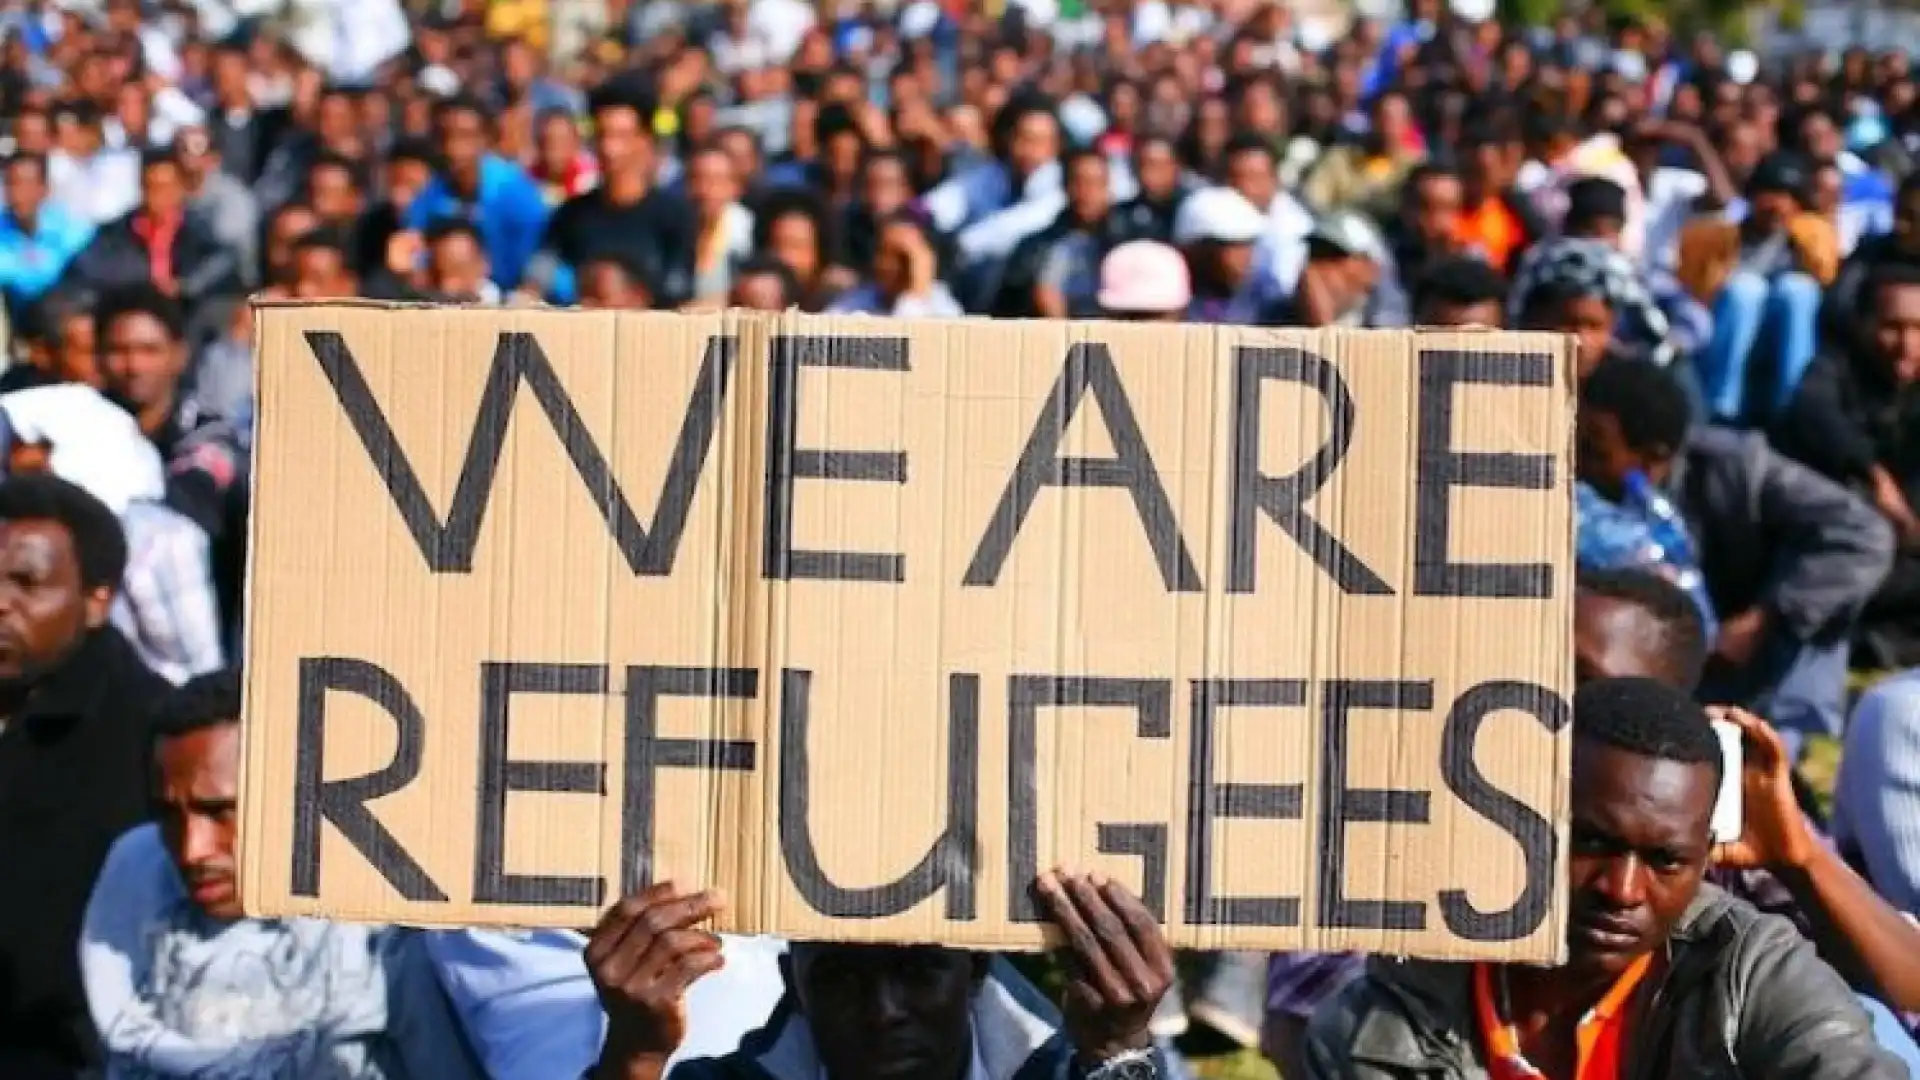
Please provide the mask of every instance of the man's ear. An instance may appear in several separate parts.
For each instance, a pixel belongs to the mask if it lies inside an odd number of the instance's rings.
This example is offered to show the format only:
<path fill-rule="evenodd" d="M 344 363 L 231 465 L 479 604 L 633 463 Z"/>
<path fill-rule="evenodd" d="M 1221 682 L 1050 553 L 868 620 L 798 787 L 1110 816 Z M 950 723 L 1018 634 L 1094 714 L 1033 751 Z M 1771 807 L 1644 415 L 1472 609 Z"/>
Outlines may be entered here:
<path fill-rule="evenodd" d="M 96 630 L 107 623 L 116 593 L 114 588 L 103 584 L 87 590 L 83 597 L 83 605 L 85 625 L 88 630 Z"/>

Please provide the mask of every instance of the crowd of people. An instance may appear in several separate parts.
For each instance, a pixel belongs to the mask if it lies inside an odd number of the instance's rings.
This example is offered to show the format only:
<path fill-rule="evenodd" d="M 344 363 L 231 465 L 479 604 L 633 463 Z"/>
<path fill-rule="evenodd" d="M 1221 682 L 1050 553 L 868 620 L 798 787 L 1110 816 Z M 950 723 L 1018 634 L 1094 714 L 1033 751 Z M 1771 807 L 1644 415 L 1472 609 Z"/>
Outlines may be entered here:
<path fill-rule="evenodd" d="M 16 885 L 0 892 L 0 1077 L 402 1077 L 1173 1080 L 1195 1035 L 1259 1050 L 1299 1077 L 1895 1077 L 1920 1067 L 1920 928 L 1920 178 L 1920 80 L 1903 52 L 1761 56 L 1580 8 L 1548 28 L 1515 28 L 1433 0 L 1337 30 L 1267 0 L 1013 0 L 994 12 L 968 3 L 771 0 L 389 0 L 21 0 L 0 11 L 0 282 L 7 363 L 0 393 L 0 858 Z M 1150 320 L 1312 327 L 1482 326 L 1573 334 L 1579 399 L 1569 963 L 1555 970 L 1322 954 L 1174 956 L 1136 897 L 1100 875 L 1050 871 L 1033 884 L 1064 941 L 1065 997 L 1049 1002 L 1006 959 L 933 948 L 852 947 L 716 936 L 703 928 L 726 898 L 662 884 L 623 901 L 591 932 L 427 931 L 242 916 L 234 862 L 253 371 L 249 300 L 357 297 L 466 303 Z M 1710 716 L 1742 729 L 1744 838 L 1716 846 L 1708 824 L 1724 767 Z M 1830 807 L 1799 774 L 1807 747 L 1839 740 L 1841 766 Z"/>

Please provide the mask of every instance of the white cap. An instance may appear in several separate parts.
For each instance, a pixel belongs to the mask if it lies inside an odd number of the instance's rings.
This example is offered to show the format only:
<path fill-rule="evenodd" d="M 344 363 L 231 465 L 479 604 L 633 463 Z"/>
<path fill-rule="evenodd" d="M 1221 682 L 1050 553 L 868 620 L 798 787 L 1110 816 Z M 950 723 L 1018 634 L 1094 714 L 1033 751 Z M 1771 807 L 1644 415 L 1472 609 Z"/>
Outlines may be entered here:
<path fill-rule="evenodd" d="M 1758 73 L 1759 61 L 1753 52 L 1742 49 L 1729 54 L 1726 61 L 1726 70 L 1729 77 L 1736 84 L 1745 85 L 1752 82 Z"/>
<path fill-rule="evenodd" d="M 1207 187 L 1191 193 L 1182 202 L 1175 216 L 1173 227 L 1173 239 L 1176 244 L 1185 245 L 1203 241 L 1230 243 L 1252 243 L 1268 231 L 1269 221 L 1250 201 L 1236 191 L 1223 187 Z"/>

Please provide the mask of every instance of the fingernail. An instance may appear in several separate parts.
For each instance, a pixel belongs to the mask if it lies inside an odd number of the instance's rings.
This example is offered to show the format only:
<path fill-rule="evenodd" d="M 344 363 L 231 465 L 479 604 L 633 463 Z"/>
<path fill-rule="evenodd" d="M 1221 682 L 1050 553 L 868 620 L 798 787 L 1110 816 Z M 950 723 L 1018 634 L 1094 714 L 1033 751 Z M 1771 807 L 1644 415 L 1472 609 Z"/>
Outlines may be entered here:
<path fill-rule="evenodd" d="M 1089 881 L 1096 889 L 1104 889 L 1110 881 L 1104 874 L 1097 872 L 1091 872 L 1088 876 Z"/>

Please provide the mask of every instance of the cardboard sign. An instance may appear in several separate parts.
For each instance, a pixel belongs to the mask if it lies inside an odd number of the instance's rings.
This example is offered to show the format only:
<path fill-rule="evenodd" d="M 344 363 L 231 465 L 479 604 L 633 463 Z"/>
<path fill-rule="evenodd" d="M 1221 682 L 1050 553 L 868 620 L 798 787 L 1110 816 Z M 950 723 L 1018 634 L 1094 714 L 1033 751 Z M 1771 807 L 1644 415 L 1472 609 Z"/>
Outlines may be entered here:
<path fill-rule="evenodd" d="M 1571 395 L 1566 341 L 1553 335 L 1354 333 L 1188 326 L 327 306 L 262 307 L 242 829 L 243 889 L 249 912 L 413 923 L 585 926 L 624 892 L 658 879 L 726 888 L 732 928 L 802 937 L 1034 948 L 1044 937 L 1029 882 L 1051 865 L 1104 870 L 1138 890 L 1181 946 L 1337 949 L 1551 961 L 1563 952 L 1572 571 Z"/>

